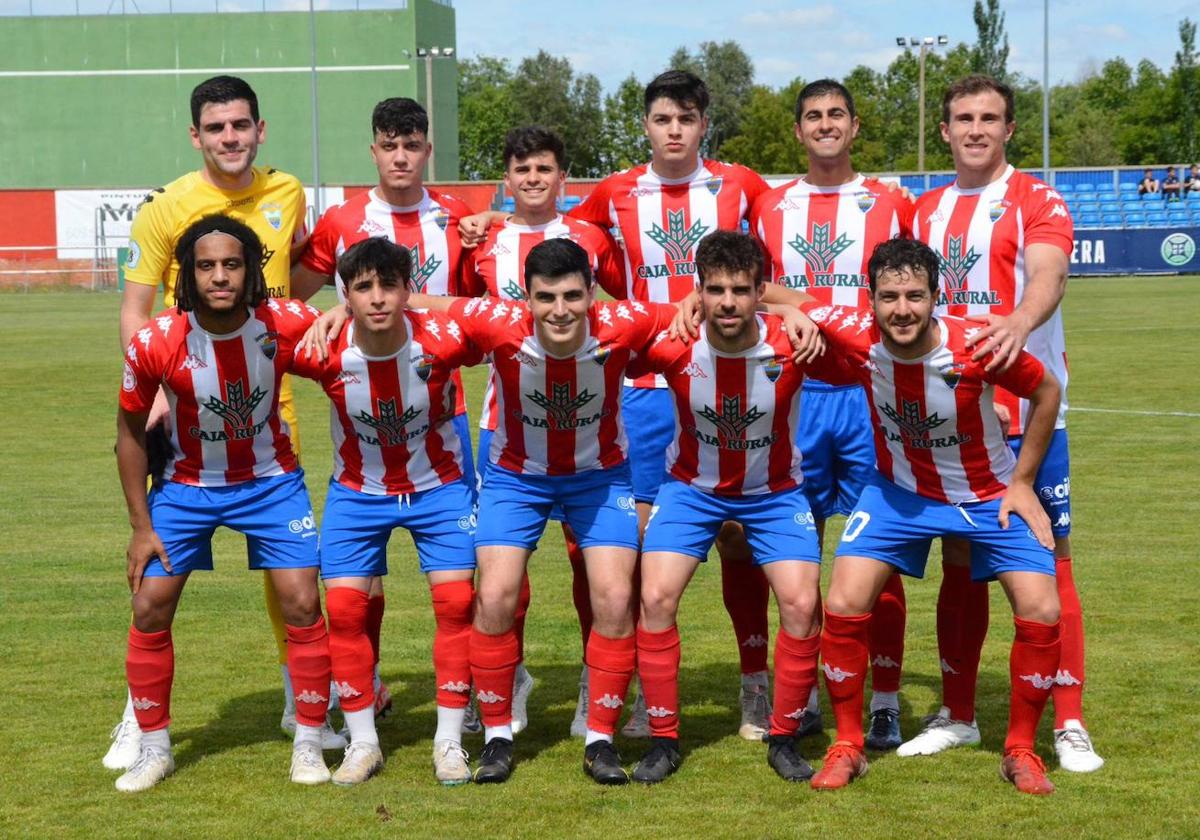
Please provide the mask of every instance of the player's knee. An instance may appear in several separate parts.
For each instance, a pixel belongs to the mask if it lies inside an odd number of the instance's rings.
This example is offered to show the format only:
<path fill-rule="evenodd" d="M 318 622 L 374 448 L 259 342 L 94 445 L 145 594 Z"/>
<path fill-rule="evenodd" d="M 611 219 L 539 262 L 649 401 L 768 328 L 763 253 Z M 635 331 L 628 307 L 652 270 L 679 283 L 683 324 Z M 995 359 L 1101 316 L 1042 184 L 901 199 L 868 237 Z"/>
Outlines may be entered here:
<path fill-rule="evenodd" d="M 133 597 L 133 624 L 139 632 L 148 633 L 159 632 L 170 628 L 172 621 L 173 610 L 170 604 L 157 601 L 148 597 L 143 597 L 139 595 Z"/>
<path fill-rule="evenodd" d="M 1055 624 L 1061 619 L 1060 603 L 1056 593 L 1051 592 L 1032 597 L 1024 597 L 1019 602 L 1014 604 L 1014 614 L 1021 619 L 1046 624 Z"/>
<path fill-rule="evenodd" d="M 472 617 L 475 594 L 471 581 L 462 581 L 442 584 L 433 587 L 432 598 L 435 620 L 438 625 L 459 626 L 470 624 Z"/>
<path fill-rule="evenodd" d="M 820 599 L 815 587 L 803 587 L 793 592 L 775 593 L 782 626 L 790 633 L 805 636 L 811 635 L 819 621 Z"/>
<path fill-rule="evenodd" d="M 677 612 L 680 598 L 679 594 L 665 587 L 643 580 L 640 596 L 641 609 L 642 615 L 659 623 L 664 620 L 673 621 Z"/>
<path fill-rule="evenodd" d="M 297 627 L 309 627 L 321 617 L 320 599 L 318 591 L 315 585 L 310 587 L 297 587 L 285 593 L 280 592 L 280 607 L 285 623 Z"/>
<path fill-rule="evenodd" d="M 864 597 L 851 592 L 844 588 L 831 587 L 824 600 L 824 610 L 832 614 L 842 616 L 861 615 L 870 611 L 871 606 Z"/>

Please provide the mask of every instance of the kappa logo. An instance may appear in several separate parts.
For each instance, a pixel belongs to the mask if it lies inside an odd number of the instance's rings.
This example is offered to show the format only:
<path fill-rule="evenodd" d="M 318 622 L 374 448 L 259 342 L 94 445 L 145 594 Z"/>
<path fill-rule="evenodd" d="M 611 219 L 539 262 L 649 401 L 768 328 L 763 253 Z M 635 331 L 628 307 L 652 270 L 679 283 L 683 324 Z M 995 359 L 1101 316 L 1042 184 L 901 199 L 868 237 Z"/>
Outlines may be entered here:
<path fill-rule="evenodd" d="M 1070 526 L 1071 522 L 1070 514 L 1064 511 L 1054 523 L 1054 527 L 1063 528 Z"/>
<path fill-rule="evenodd" d="M 329 698 L 316 691 L 307 689 L 294 696 L 297 703 L 327 703 Z"/>
<path fill-rule="evenodd" d="M 773 209 L 775 211 L 798 211 L 804 209 L 804 203 L 791 197 L 785 197 L 776 204 Z"/>
<path fill-rule="evenodd" d="M 362 410 L 354 419 L 370 427 L 376 432 L 378 445 L 398 446 L 429 428 L 424 426 L 412 433 L 406 432 L 406 426 L 418 418 L 422 413 L 422 409 L 409 405 L 401 414 L 397 414 L 397 398 L 376 400 L 377 415 L 373 416 Z M 376 442 L 367 437 L 366 442 Z"/>
<path fill-rule="evenodd" d="M 837 329 L 839 333 L 859 323 L 859 317 L 858 313 L 852 311 L 845 316 L 841 321 Z"/>
<path fill-rule="evenodd" d="M 607 326 L 612 326 L 612 314 L 610 308 L 606 305 L 601 305 L 597 311 L 597 319 L 603 324 Z"/>
<path fill-rule="evenodd" d="M 495 321 L 503 318 L 509 312 L 509 305 L 503 301 L 501 301 L 494 306 L 491 314 L 489 317 L 489 321 Z"/>
<path fill-rule="evenodd" d="M 490 256 L 494 257 L 499 256 L 505 256 L 512 253 L 511 249 L 507 247 L 504 243 L 498 241 L 493 244 L 492 248 L 488 250 L 486 256 Z"/>
<path fill-rule="evenodd" d="M 858 675 L 854 672 L 843 671 L 840 667 L 832 667 L 827 661 L 823 665 L 823 670 L 827 679 L 837 683 L 842 683 L 847 679 Z"/>
<path fill-rule="evenodd" d="M 457 693 L 465 693 L 469 692 L 471 687 L 470 683 L 461 680 L 457 681 L 452 680 L 438 686 L 439 690 L 449 691 Z"/>
<path fill-rule="evenodd" d="M 803 258 L 810 269 L 815 273 L 825 274 L 831 272 L 836 257 L 852 246 L 855 242 L 843 233 L 831 241 L 830 236 L 831 221 L 823 224 L 812 224 L 811 238 L 807 239 L 798 234 L 787 244 Z"/>
<path fill-rule="evenodd" d="M 146 697 L 133 697 L 131 703 L 136 710 L 143 711 L 156 707 L 160 707 L 161 704 Z"/>
<path fill-rule="evenodd" d="M 172 324 L 172 319 L 167 316 L 161 316 L 156 319 L 156 324 L 164 336 L 164 337 L 168 335 Z"/>
<path fill-rule="evenodd" d="M 138 355 L 135 347 L 131 344 L 127 349 L 126 353 L 128 360 L 132 363 L 136 364 L 138 360 Z"/>
<path fill-rule="evenodd" d="M 334 681 L 333 685 L 339 698 L 350 698 L 362 696 L 362 692 L 357 690 L 347 681 Z"/>
<path fill-rule="evenodd" d="M 873 666 L 884 668 L 901 668 L 900 663 L 888 656 L 882 655 L 877 655 L 872 661 Z"/>
<path fill-rule="evenodd" d="M 624 705 L 624 700 L 616 695 L 610 693 L 606 693 L 594 701 L 595 704 L 610 709 L 618 709 Z"/>
<path fill-rule="evenodd" d="M 1054 206 L 1050 212 L 1048 217 L 1051 218 L 1058 217 L 1069 218 L 1069 215 L 1065 206 L 1061 203 Z"/>
<path fill-rule="evenodd" d="M 1051 689 L 1056 684 L 1056 678 L 1054 675 L 1044 676 L 1036 672 L 1028 675 L 1020 675 L 1020 679 L 1029 683 L 1038 689 L 1045 690 Z"/>
<path fill-rule="evenodd" d="M 122 389 L 127 392 L 133 392 L 136 388 L 137 381 L 134 371 L 127 360 L 123 366 Z"/>
<path fill-rule="evenodd" d="M 283 211 L 280 204 L 273 202 L 262 204 L 259 208 L 264 218 L 273 229 L 277 231 L 281 230 L 283 219 Z"/>
<path fill-rule="evenodd" d="M 633 322 L 634 320 L 629 308 L 623 303 L 619 303 L 615 308 L 615 314 L 617 318 Z"/>
<path fill-rule="evenodd" d="M 765 648 L 768 644 L 768 640 L 763 634 L 752 634 L 740 643 L 740 646 L 751 648 Z"/>
<path fill-rule="evenodd" d="M 692 378 L 705 379 L 709 378 L 708 376 L 697 362 L 693 361 L 683 368 L 683 374 Z"/>
<path fill-rule="evenodd" d="M 293 300 L 289 300 L 285 305 L 286 311 L 297 317 L 302 317 L 304 310 L 302 305 L 300 302 Z"/>
<path fill-rule="evenodd" d="M 646 710 L 647 715 L 650 717 L 662 719 L 676 714 L 674 711 L 661 706 L 649 706 Z"/>
<path fill-rule="evenodd" d="M 518 350 L 512 354 L 511 358 L 516 361 L 521 365 L 534 369 L 539 368 L 539 361 L 522 350 Z"/>
<path fill-rule="evenodd" d="M 381 224 L 370 218 L 364 217 L 356 232 L 367 234 L 370 237 L 386 236 L 386 230 Z"/>
<path fill-rule="evenodd" d="M 345 385 L 353 385 L 362 384 L 361 378 L 354 372 L 344 370 L 338 374 L 337 381 Z"/>
<path fill-rule="evenodd" d="M 959 672 L 950 665 L 945 658 L 941 658 L 939 663 L 941 671 L 948 674 L 959 675 Z"/>
<path fill-rule="evenodd" d="M 206 369 L 208 366 L 204 359 L 194 354 L 189 353 L 180 366 L 179 370 L 195 370 Z"/>
<path fill-rule="evenodd" d="M 632 198 L 636 198 L 645 197 L 654 194 L 659 191 L 651 187 L 632 187 L 627 195 Z"/>
<path fill-rule="evenodd" d="M 438 322 L 434 320 L 427 320 L 424 325 L 426 331 L 436 339 L 441 340 L 440 331 L 440 327 Z"/>
<path fill-rule="evenodd" d="M 802 707 L 796 709 L 793 711 L 784 715 L 784 717 L 789 719 L 796 720 L 800 720 L 803 716 L 806 709 Z"/>
<path fill-rule="evenodd" d="M 689 226 L 685 224 L 685 211 L 681 209 L 673 211 L 668 209 L 668 227 L 664 230 L 656 221 L 652 226 L 651 230 L 646 233 L 647 237 L 663 248 L 666 255 L 672 262 L 677 263 L 690 260 L 692 250 L 703 236 L 709 231 L 710 227 L 697 220 Z"/>
<path fill-rule="evenodd" d="M 455 339 L 456 343 L 462 344 L 461 329 L 457 321 L 451 319 L 447 323 L 447 331 L 450 336 Z"/>
<path fill-rule="evenodd" d="M 1068 670 L 1063 670 L 1059 669 L 1054 680 L 1057 684 L 1065 686 L 1082 685 L 1082 681 L 1073 676 Z"/>
<path fill-rule="evenodd" d="M 476 697 L 480 703 L 489 704 L 496 704 L 504 701 L 508 698 L 493 691 L 485 690 L 477 692 Z"/>

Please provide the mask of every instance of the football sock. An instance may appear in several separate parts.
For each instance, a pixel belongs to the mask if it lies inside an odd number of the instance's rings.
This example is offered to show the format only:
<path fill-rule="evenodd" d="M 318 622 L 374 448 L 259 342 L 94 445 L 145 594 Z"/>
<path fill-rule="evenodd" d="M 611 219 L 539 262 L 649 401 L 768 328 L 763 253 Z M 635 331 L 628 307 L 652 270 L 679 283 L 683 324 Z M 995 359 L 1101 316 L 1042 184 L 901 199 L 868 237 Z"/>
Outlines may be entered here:
<path fill-rule="evenodd" d="M 127 702 L 123 714 L 123 719 L 129 721 L 136 721 L 136 716 L 132 700 L 132 694 L 127 690 Z"/>
<path fill-rule="evenodd" d="M 502 738 L 510 741 L 514 740 L 514 735 L 511 724 L 494 726 L 485 726 L 484 731 L 484 738 L 485 744 L 490 741 L 496 738 Z"/>
<path fill-rule="evenodd" d="M 294 747 L 306 742 L 315 744 L 319 747 L 322 742 L 322 726 L 313 726 L 297 723 L 296 731 L 294 737 L 293 743 Z"/>
<path fill-rule="evenodd" d="M 346 726 L 349 730 L 351 743 L 357 743 L 361 742 L 379 744 L 378 735 L 376 730 L 373 705 L 353 711 L 343 709 L 343 714 Z"/>
<path fill-rule="evenodd" d="M 625 696 L 635 669 L 636 651 L 636 642 L 633 634 L 623 638 L 609 638 L 593 630 L 589 637 L 586 653 L 586 659 L 589 670 L 589 704 L 587 720 L 588 729 L 598 733 L 612 735 L 619 720 Z"/>
<path fill-rule="evenodd" d="M 461 736 L 463 724 L 465 719 L 466 707 L 453 708 L 437 705 L 437 726 L 434 737 L 435 742 L 446 740 L 461 744 Z"/>
<path fill-rule="evenodd" d="M 977 676 L 982 649 L 988 627 L 988 593 L 986 584 L 970 581 L 970 568 L 943 563 L 943 578 L 937 601 L 937 633 L 940 664 L 942 672 L 943 703 L 948 709 L 952 719 L 970 722 L 975 720 L 975 697 Z"/>
<path fill-rule="evenodd" d="M 903 657 L 906 620 L 906 600 L 901 575 L 893 573 L 888 579 L 871 612 L 869 636 L 872 676 L 872 688 L 875 693 L 894 693 L 899 691 Z"/>
<path fill-rule="evenodd" d="M 369 600 L 368 593 L 349 587 L 339 586 L 326 590 L 326 607 L 329 618 L 329 651 L 333 676 L 342 710 L 347 714 L 370 707 L 372 713 L 375 696 L 372 661 L 372 649 L 367 630 Z"/>
<path fill-rule="evenodd" d="M 371 647 L 373 664 L 377 669 L 380 656 L 380 643 L 382 623 L 385 611 L 385 596 L 381 594 L 374 596 L 370 596 L 367 603 L 366 622 L 366 631 Z"/>
<path fill-rule="evenodd" d="M 134 711 L 139 727 L 144 733 L 166 728 L 170 721 L 170 696 L 173 679 L 174 661 L 173 643 L 170 629 L 145 634 L 131 625 L 129 631 L 126 664 L 127 681 Z"/>
<path fill-rule="evenodd" d="M 579 622 L 582 641 L 581 649 L 585 651 L 593 620 L 590 599 L 590 593 L 583 554 L 568 526 L 564 522 L 563 531 L 568 555 L 572 570 L 572 598 Z"/>
<path fill-rule="evenodd" d="M 780 628 L 776 637 L 774 656 L 774 668 L 775 680 L 770 735 L 793 735 L 798 729 L 802 713 L 817 678 L 817 662 L 820 649 L 820 633 L 805 637 L 795 637 Z"/>
<path fill-rule="evenodd" d="M 286 664 L 280 665 L 285 702 L 285 712 L 294 715 L 295 709 L 295 699 L 290 674 Z"/>
<path fill-rule="evenodd" d="M 435 626 L 433 645 L 433 659 L 438 707 L 465 708 L 469 700 L 471 677 L 470 651 L 472 610 L 474 593 L 473 585 L 470 579 L 439 584 L 431 587 Z"/>
<path fill-rule="evenodd" d="M 873 713 L 882 709 L 889 709 L 896 712 L 900 710 L 897 692 L 887 692 L 873 691 L 870 706 L 870 712 Z"/>
<path fill-rule="evenodd" d="M 653 708 L 654 713 L 647 715 L 652 737 L 678 738 L 679 717 L 678 712 L 678 674 L 681 656 L 680 638 L 675 625 L 666 630 L 657 632 L 649 631 L 639 626 L 636 633 L 636 656 L 639 681 L 648 711 Z"/>
<path fill-rule="evenodd" d="M 328 708 L 328 699 L 331 671 L 328 635 L 324 618 L 320 616 L 312 625 L 305 627 L 286 625 L 288 644 L 288 666 L 295 696 L 298 739 L 300 726 L 320 728 L 324 725 Z"/>
<path fill-rule="evenodd" d="M 613 743 L 613 735 L 608 733 L 597 732 L 591 729 L 587 729 L 585 736 L 585 746 L 589 745 L 595 742 L 601 741 L 609 743 Z"/>
<path fill-rule="evenodd" d="M 1077 720 L 1083 726 L 1082 698 L 1085 678 L 1084 635 L 1080 601 L 1073 577 L 1073 565 L 1070 557 L 1055 558 L 1056 583 L 1061 607 L 1061 637 L 1062 651 L 1057 682 L 1052 690 L 1055 714 L 1055 729 L 1064 729 L 1066 720 Z"/>
<path fill-rule="evenodd" d="M 846 741 L 862 749 L 864 744 L 862 712 L 865 676 L 868 665 L 868 647 L 870 614 L 846 616 L 832 614 L 826 610 L 820 648 L 827 691 L 830 696 L 836 722 L 837 741 Z"/>
<path fill-rule="evenodd" d="M 761 568 L 754 564 L 751 556 L 737 557 L 727 557 L 721 553 L 722 593 L 724 604 L 732 622 L 737 642 L 742 675 L 766 671 L 768 667 L 769 630 L 767 617 L 770 591 L 766 577 Z"/>
<path fill-rule="evenodd" d="M 511 698 L 517 664 L 519 660 L 519 647 L 515 632 L 511 629 L 499 634 L 487 634 L 472 626 L 469 639 L 469 654 L 470 670 L 476 690 L 482 720 L 488 731 L 501 727 L 507 727 L 510 734 L 502 737 L 511 738 Z"/>
<path fill-rule="evenodd" d="M 820 714 L 819 695 L 818 685 L 814 684 L 811 690 L 805 710 L 813 714 Z"/>
<path fill-rule="evenodd" d="M 280 665 L 286 665 L 288 661 L 287 656 L 287 639 L 286 626 L 280 605 L 278 596 L 269 573 L 265 571 L 262 576 L 264 600 L 268 616 L 277 647 L 278 661 Z"/>
<path fill-rule="evenodd" d="M 520 661 L 524 659 L 524 634 L 526 617 L 531 600 L 531 587 L 528 572 L 523 577 L 513 621 L 513 626 L 518 642 L 518 653 Z"/>
<path fill-rule="evenodd" d="M 164 750 L 170 750 L 171 744 L 168 727 L 162 728 L 142 733 L 142 747 L 149 746 L 157 747 Z"/>
<path fill-rule="evenodd" d="M 1005 746 L 1005 752 L 1018 748 L 1033 749 L 1036 738 L 1036 730 L 1059 668 L 1061 647 L 1059 623 L 1046 624 L 1013 617 L 1016 630 L 1010 656 L 1010 674 L 1011 686 L 1009 723 Z"/>

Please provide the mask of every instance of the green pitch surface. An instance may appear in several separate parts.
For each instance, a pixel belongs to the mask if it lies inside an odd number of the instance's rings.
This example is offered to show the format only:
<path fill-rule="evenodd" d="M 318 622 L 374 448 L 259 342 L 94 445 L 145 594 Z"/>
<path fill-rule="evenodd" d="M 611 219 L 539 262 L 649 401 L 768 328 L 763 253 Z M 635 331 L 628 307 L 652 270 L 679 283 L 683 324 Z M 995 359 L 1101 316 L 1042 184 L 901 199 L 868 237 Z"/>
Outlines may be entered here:
<path fill-rule="evenodd" d="M 1198 832 L 1197 685 L 1200 681 L 1195 563 L 1200 524 L 1196 445 L 1200 429 L 1194 332 L 1200 311 L 1200 279 L 1145 277 L 1072 281 L 1065 312 L 1072 367 L 1071 413 L 1076 570 L 1088 631 L 1088 723 L 1107 766 L 1085 777 L 1056 769 L 1047 721 L 1038 742 L 1059 792 L 1046 800 L 1019 795 L 997 777 L 1005 725 L 1011 620 L 1002 593 L 992 587 L 992 628 L 981 669 L 979 703 L 983 748 L 921 758 L 878 757 L 867 776 L 839 793 L 821 794 L 780 781 L 765 763 L 765 746 L 737 739 L 737 661 L 715 562 L 700 571 L 681 608 L 684 767 L 657 788 L 600 789 L 580 772 L 582 744 L 568 737 L 581 649 L 560 533 L 551 527 L 532 564 L 533 600 L 527 628 L 527 664 L 537 680 L 513 778 L 506 786 L 442 788 L 433 780 L 430 757 L 434 718 L 429 597 L 406 534 L 393 539 L 382 660 L 397 712 L 379 725 L 387 766 L 382 775 L 357 789 L 301 788 L 287 782 L 290 746 L 279 731 L 280 679 L 257 574 L 246 572 L 241 537 L 222 531 L 216 541 L 217 571 L 193 576 L 174 625 L 177 663 L 172 712 L 177 773 L 150 793 L 121 795 L 99 762 L 125 702 L 123 660 L 129 611 L 123 559 L 128 530 L 112 453 L 119 374 L 116 295 L 53 293 L 0 295 L 0 483 L 0 641 L 0 678 L 9 699 L 2 732 L 7 758 L 0 783 L 0 835 L 115 837 L 585 836 L 590 837 L 1185 837 Z M 937 705 L 939 678 L 933 629 L 940 564 L 933 562 L 927 582 L 908 581 L 909 623 L 901 724 L 909 736 Z M 297 387 L 311 497 L 320 508 L 331 458 L 325 398 L 304 382 Z M 832 731 L 803 743 L 806 756 L 820 758 Z M 644 743 L 617 739 L 631 766 Z M 483 376 L 472 373 L 467 386 L 477 408 Z M 466 747 L 477 755 L 481 737 L 468 736 Z"/>

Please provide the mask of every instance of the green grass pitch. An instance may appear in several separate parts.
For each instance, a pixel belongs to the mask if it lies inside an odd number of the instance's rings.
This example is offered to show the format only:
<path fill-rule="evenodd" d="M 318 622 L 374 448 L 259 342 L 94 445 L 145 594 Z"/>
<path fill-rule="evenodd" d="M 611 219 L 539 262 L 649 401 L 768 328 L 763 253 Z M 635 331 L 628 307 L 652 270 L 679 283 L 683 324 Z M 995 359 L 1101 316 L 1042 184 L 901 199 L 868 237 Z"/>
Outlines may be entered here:
<path fill-rule="evenodd" d="M 1006 715 L 1009 609 L 993 586 L 991 630 L 979 680 L 982 747 L 925 759 L 878 758 L 869 775 L 842 792 L 824 795 L 779 781 L 765 764 L 765 747 L 737 739 L 737 657 L 714 563 L 700 571 L 681 611 L 684 766 L 674 778 L 655 788 L 600 789 L 581 774 L 581 743 L 566 736 L 575 702 L 580 646 L 560 534 L 550 528 L 532 563 L 534 598 L 528 621 L 527 662 L 538 682 L 514 777 L 507 786 L 442 788 L 432 778 L 429 749 L 434 720 L 429 599 L 407 535 L 393 539 L 382 660 L 397 711 L 379 726 L 388 766 L 380 777 L 356 789 L 302 788 L 287 782 L 290 747 L 277 728 L 281 702 L 278 671 L 257 575 L 247 574 L 240 536 L 219 533 L 216 572 L 194 576 L 175 622 L 177 665 L 172 714 L 178 772 L 154 791 L 134 796 L 118 794 L 100 761 L 124 702 L 123 658 L 129 611 L 123 555 L 128 529 L 112 453 L 119 372 L 116 295 L 55 292 L 0 295 L 0 571 L 0 681 L 10 697 L 2 731 L 7 758 L 0 783 L 0 836 L 156 837 L 559 836 L 604 837 L 1195 837 L 1199 832 L 1196 694 L 1200 676 L 1195 562 L 1200 523 L 1196 445 L 1200 419 L 1193 333 L 1200 315 L 1200 279 L 1143 277 L 1072 280 L 1064 311 L 1072 369 L 1070 381 L 1076 569 L 1088 635 L 1087 722 L 1108 765 L 1086 777 L 1056 769 L 1046 721 L 1038 743 L 1059 791 L 1047 800 L 1021 796 L 997 778 Z M 926 582 L 910 581 L 902 724 L 911 735 L 939 696 L 933 613 L 940 571 L 935 560 Z M 313 385 L 297 386 L 310 491 L 319 511 L 330 462 L 326 400 Z M 832 732 L 805 741 L 806 755 L 819 758 Z M 467 383 L 475 412 L 482 392 L 482 375 L 472 372 Z M 644 745 L 618 739 L 630 765 Z M 465 744 L 477 754 L 479 735 Z"/>

